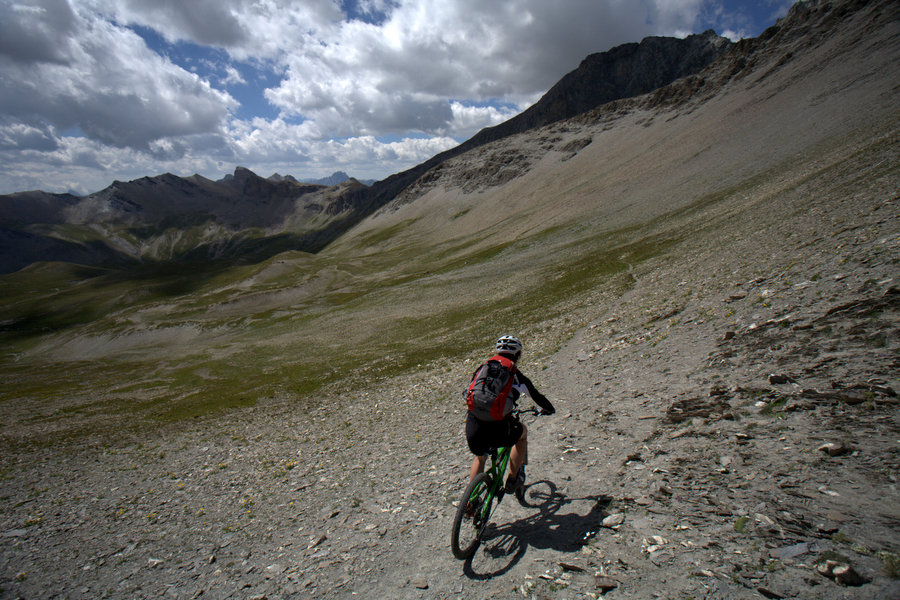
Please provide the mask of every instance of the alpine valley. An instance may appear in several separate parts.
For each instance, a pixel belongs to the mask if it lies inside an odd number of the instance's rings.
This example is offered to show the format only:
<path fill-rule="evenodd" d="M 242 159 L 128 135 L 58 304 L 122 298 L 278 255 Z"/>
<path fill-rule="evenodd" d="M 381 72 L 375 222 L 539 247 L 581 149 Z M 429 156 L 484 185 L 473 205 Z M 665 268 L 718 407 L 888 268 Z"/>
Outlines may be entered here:
<path fill-rule="evenodd" d="M 303 183 L 288 175 L 261 176 L 240 167 L 221 181 L 164 174 L 112 185 L 88 196 L 24 192 L 0 198 L 0 597 L 119 598 L 723 598 L 882 599 L 900 597 L 900 422 L 900 209 L 900 4 L 890 0 L 812 0 L 798 3 L 760 37 L 733 43 L 709 31 L 680 40 L 654 37 L 589 56 L 529 110 L 408 171 L 371 183 L 338 174 L 328 181 Z M 461 392 L 498 335 L 516 333 L 526 345 L 521 368 L 556 406 L 557 415 L 528 421 L 529 457 L 525 506 L 506 497 L 474 558 L 461 563 L 449 553 L 450 525 L 469 473 Z"/>

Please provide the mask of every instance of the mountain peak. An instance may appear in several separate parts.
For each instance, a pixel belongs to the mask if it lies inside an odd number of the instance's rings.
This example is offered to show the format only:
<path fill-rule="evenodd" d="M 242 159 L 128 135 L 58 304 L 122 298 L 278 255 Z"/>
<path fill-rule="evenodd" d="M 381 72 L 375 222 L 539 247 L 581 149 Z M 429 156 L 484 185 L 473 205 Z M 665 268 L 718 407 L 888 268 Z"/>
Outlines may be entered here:
<path fill-rule="evenodd" d="M 241 166 L 236 166 L 234 172 L 233 177 L 235 181 L 241 181 L 245 180 L 249 178 L 255 178 L 259 177 L 256 173 L 249 169 Z"/>
<path fill-rule="evenodd" d="M 325 178 L 317 179 L 304 180 L 304 183 L 316 184 L 318 185 L 333 186 L 338 185 L 350 179 L 349 175 L 343 171 L 337 171 Z"/>
<path fill-rule="evenodd" d="M 276 172 L 271 175 L 267 179 L 274 182 L 281 182 L 286 181 L 291 183 L 295 183 L 299 184 L 300 183 L 297 179 L 290 175 L 285 175 L 283 176 Z"/>

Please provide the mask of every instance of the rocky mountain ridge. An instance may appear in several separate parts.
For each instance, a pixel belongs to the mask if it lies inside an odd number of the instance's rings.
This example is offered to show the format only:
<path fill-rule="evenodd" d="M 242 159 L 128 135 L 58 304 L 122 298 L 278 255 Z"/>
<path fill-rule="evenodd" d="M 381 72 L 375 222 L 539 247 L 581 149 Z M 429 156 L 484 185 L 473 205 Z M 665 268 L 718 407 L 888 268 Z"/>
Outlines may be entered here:
<path fill-rule="evenodd" d="M 717 35 L 712 29 L 703 33 L 691 35 L 684 38 L 647 37 L 639 43 L 623 44 L 605 52 L 592 54 L 585 58 L 576 69 L 567 74 L 534 105 L 502 124 L 482 130 L 461 147 L 465 151 L 508 136 L 545 126 L 583 113 L 619 99 L 637 97 L 667 85 L 678 79 L 700 72 L 731 46 L 730 40 Z"/>
<path fill-rule="evenodd" d="M 591 102 L 572 98 L 577 81 L 597 78 L 628 63 L 612 59 L 609 55 L 651 56 L 672 40 L 649 38 L 636 47 L 627 45 L 586 59 L 578 69 L 565 77 L 537 104 L 510 121 L 494 128 L 502 132 L 496 136 L 481 132 L 465 144 L 467 152 L 449 151 L 406 173 L 419 176 L 401 190 L 394 201 L 387 203 L 387 209 L 410 202 L 436 187 L 457 188 L 472 191 L 501 185 L 527 172 L 548 153 L 555 153 L 567 161 L 594 140 L 588 135 L 564 135 L 579 125 L 605 121 L 612 124 L 622 115 L 632 111 L 692 110 L 718 94 L 731 82 L 739 82 L 757 71 L 758 66 L 775 60 L 760 79 L 769 77 L 790 63 L 795 54 L 821 42 L 827 31 L 835 27 L 841 19 L 865 6 L 868 2 L 835 3 L 824 0 L 807 0 L 796 3 L 785 16 L 759 36 L 733 43 L 710 32 L 694 36 L 682 59 L 691 67 L 682 69 L 683 74 L 665 85 L 651 86 L 643 94 L 608 96 L 608 101 L 589 107 Z M 511 152 L 503 142 L 503 138 L 528 130 L 526 123 L 543 132 L 538 136 L 524 136 L 516 152 Z M 549 107 L 559 105 L 577 107 L 565 112 L 573 125 L 562 123 L 557 127 L 550 126 L 557 121 Z M 862 35 L 883 25 L 883 20 L 876 18 Z M 877 17 L 887 18 L 884 12 L 875 10 Z M 646 75 L 636 76 L 636 80 L 645 81 Z M 652 123 L 652 115 L 643 124 Z"/>
<path fill-rule="evenodd" d="M 329 186 L 334 186 L 343 183 L 351 178 L 345 171 L 336 171 L 329 176 L 317 179 L 304 179 L 303 183 L 322 185 Z M 372 179 L 364 179 L 352 178 L 368 186 L 373 184 L 376 181 Z"/>
<path fill-rule="evenodd" d="M 617 100 L 641 95 L 669 84 L 678 79 L 695 73 L 714 61 L 730 44 L 729 40 L 709 31 L 682 39 L 657 37 L 649 37 L 638 43 L 625 44 L 604 52 L 590 55 L 574 70 L 566 75 L 556 84 L 534 105 L 515 117 L 497 126 L 485 128 L 457 147 L 441 153 L 417 166 L 373 184 L 371 193 L 377 197 L 376 205 L 384 205 L 400 195 L 409 196 L 409 188 L 420 178 L 431 179 L 444 162 L 515 134 L 547 126 Z"/>

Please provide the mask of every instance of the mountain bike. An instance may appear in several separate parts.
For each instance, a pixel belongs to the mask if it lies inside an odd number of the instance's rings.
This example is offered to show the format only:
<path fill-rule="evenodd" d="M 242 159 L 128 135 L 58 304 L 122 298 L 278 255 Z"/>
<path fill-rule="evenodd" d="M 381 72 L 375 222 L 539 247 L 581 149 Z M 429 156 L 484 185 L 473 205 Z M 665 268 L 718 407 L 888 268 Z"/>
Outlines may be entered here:
<path fill-rule="evenodd" d="M 489 448 L 489 459 L 487 469 L 472 480 L 463 493 L 458 505 L 451 532 L 451 548 L 456 559 L 465 560 L 473 556 L 484 534 L 493 512 L 502 500 L 505 494 L 504 476 L 509 460 L 512 447 Z M 512 414 L 517 419 L 523 414 L 543 415 L 544 413 L 536 408 L 516 409 Z M 518 487 L 515 494 L 520 504 L 525 505 L 524 485 Z M 522 467 L 527 461 L 527 455 Z"/>

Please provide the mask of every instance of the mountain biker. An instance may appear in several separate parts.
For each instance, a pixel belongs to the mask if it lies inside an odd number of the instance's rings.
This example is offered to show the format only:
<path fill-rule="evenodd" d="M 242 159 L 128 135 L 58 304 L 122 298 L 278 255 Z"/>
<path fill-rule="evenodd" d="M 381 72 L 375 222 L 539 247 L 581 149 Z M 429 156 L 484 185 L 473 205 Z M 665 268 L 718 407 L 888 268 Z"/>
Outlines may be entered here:
<path fill-rule="evenodd" d="M 525 476 L 523 464 L 526 456 L 527 446 L 527 427 L 510 413 L 516 399 L 523 393 L 527 393 L 543 410 L 543 414 L 553 414 L 555 410 L 551 402 L 539 392 L 527 377 L 516 369 L 511 393 L 513 401 L 510 405 L 510 411 L 500 421 L 485 421 L 477 418 L 470 410 L 467 414 L 466 429 L 467 444 L 474 456 L 470 471 L 470 481 L 484 470 L 489 448 L 512 446 L 509 464 L 509 475 L 506 482 L 506 491 L 511 493 L 524 484 Z M 515 363 L 520 359 L 523 348 L 522 343 L 515 336 L 505 335 L 496 340 L 496 353 L 507 358 Z"/>

